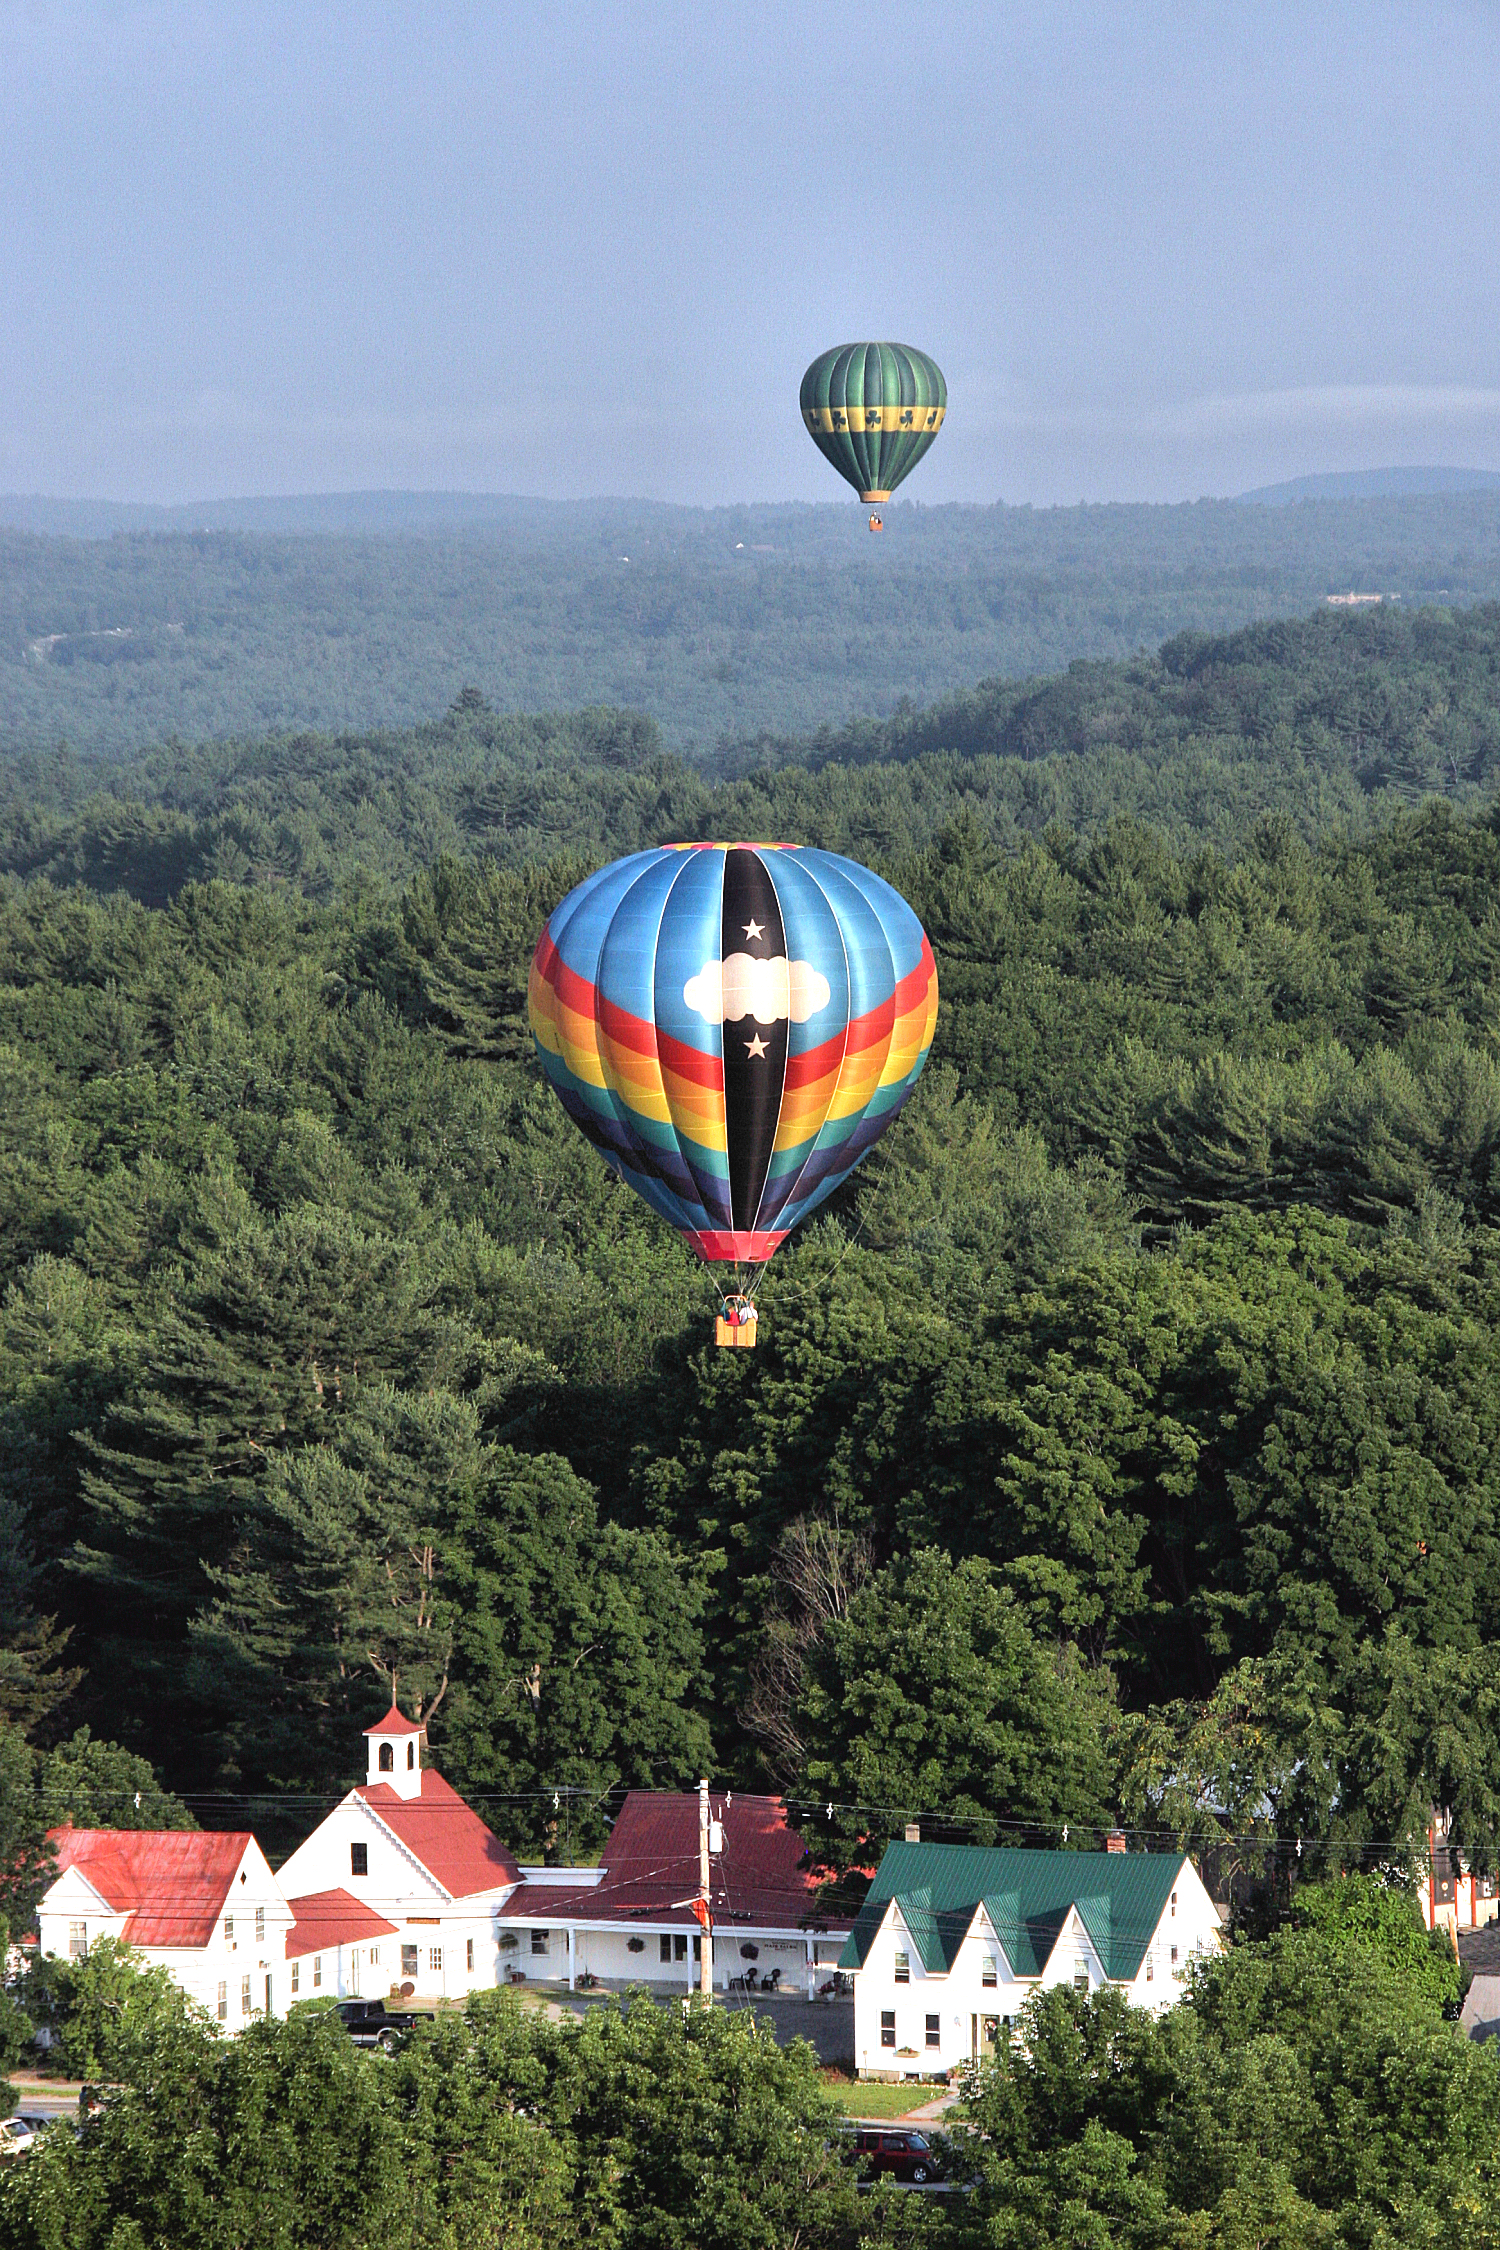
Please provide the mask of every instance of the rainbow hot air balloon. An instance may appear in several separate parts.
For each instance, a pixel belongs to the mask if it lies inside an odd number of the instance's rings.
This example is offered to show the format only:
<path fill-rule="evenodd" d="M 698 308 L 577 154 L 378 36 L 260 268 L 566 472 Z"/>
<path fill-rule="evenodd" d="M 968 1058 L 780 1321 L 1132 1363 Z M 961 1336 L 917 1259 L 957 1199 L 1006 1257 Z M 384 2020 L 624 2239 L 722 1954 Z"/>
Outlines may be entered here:
<path fill-rule="evenodd" d="M 946 416 L 946 381 L 933 360 L 922 352 L 892 343 L 864 342 L 843 345 L 818 356 L 802 379 L 800 400 L 803 419 L 820 451 L 869 504 L 884 502 L 929 449 Z"/>
<path fill-rule="evenodd" d="M 614 1169 L 705 1259 L 737 1269 L 719 1340 L 745 1342 L 754 1277 L 795 1225 L 830 1195 L 899 1113 L 922 1071 L 933 1037 L 938 988 L 932 949 L 914 913 L 888 884 L 845 857 L 785 844 L 706 844 L 655 848 L 615 862 L 579 885 L 554 911 L 536 949 L 530 974 L 529 1016 L 541 1061 L 565 1108 Z"/>

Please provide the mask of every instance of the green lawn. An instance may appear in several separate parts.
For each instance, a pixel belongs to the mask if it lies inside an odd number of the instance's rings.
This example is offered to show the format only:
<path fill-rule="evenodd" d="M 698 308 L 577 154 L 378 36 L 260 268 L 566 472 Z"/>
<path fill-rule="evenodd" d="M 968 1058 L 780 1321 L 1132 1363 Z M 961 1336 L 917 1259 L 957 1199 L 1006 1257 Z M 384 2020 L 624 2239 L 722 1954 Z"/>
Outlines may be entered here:
<path fill-rule="evenodd" d="M 821 2074 L 824 2087 L 846 2115 L 868 2118 L 898 2118 L 941 2097 L 945 2089 L 938 2085 L 910 2082 L 895 2084 L 858 2082 L 839 2072 L 828 2071 Z"/>

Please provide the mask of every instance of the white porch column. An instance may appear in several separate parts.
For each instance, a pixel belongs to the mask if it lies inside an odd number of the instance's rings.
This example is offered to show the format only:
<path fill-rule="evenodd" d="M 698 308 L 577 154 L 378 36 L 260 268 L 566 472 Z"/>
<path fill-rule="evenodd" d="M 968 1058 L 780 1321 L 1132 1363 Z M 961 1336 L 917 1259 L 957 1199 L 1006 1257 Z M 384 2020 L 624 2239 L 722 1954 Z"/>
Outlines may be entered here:
<path fill-rule="evenodd" d="M 570 1922 L 567 1926 L 568 1956 L 568 1990 L 575 1991 L 576 1955 L 576 1927 Z"/>
<path fill-rule="evenodd" d="M 806 1961 L 806 1997 L 811 2002 L 816 1996 L 815 1944 L 811 1935 L 807 1935 L 805 1939 Z"/>

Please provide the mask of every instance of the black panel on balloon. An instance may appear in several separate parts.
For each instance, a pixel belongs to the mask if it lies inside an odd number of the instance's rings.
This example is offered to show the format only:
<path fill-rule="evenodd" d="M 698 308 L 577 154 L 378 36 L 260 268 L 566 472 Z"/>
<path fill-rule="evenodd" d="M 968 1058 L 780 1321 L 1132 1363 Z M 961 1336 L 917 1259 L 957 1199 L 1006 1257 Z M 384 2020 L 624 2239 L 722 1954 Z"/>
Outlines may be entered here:
<path fill-rule="evenodd" d="M 735 970 L 735 955 L 759 962 L 786 958 L 785 934 L 775 891 L 762 860 L 752 850 L 732 849 L 726 855 L 723 895 L 722 940 L 726 1017 L 723 1027 L 724 1076 L 728 1166 L 734 1229 L 739 1232 L 754 1228 L 775 1141 L 787 1064 L 788 1022 L 783 1012 L 769 1023 L 758 1021 L 752 1009 L 734 1019 L 726 1012 L 741 999 L 753 973 Z"/>

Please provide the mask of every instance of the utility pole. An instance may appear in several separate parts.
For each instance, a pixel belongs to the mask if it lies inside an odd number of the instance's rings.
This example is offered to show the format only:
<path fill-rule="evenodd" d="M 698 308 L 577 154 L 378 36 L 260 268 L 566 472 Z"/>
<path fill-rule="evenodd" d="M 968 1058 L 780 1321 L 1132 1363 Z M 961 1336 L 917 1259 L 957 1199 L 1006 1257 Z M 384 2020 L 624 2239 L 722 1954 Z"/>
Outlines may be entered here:
<path fill-rule="evenodd" d="M 706 2003 L 711 2005 L 713 1984 L 710 1843 L 709 1783 L 706 1777 L 699 1783 L 699 1865 L 701 1912 L 698 1917 L 701 1925 L 700 1952 L 700 1991 Z"/>

